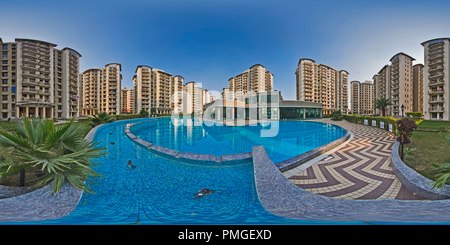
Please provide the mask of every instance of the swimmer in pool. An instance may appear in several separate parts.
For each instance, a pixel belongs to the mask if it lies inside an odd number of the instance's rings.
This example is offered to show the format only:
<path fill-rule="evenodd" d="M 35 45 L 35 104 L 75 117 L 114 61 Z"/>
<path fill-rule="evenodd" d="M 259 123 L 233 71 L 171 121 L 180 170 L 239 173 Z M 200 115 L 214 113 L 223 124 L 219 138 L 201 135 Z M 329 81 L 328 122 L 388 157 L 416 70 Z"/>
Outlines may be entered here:
<path fill-rule="evenodd" d="M 137 167 L 134 165 L 133 164 L 130 159 L 127 164 L 127 168 L 131 170 L 133 170 Z"/>

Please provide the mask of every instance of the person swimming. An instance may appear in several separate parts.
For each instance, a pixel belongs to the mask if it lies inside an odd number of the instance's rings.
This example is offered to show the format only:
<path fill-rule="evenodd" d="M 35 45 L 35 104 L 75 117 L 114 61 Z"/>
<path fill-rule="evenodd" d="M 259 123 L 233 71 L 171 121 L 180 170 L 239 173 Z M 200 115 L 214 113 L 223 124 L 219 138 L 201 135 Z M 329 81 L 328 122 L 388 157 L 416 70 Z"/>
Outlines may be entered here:
<path fill-rule="evenodd" d="M 134 165 L 133 164 L 131 160 L 130 159 L 127 164 L 127 168 L 131 170 L 133 170 L 137 167 Z"/>

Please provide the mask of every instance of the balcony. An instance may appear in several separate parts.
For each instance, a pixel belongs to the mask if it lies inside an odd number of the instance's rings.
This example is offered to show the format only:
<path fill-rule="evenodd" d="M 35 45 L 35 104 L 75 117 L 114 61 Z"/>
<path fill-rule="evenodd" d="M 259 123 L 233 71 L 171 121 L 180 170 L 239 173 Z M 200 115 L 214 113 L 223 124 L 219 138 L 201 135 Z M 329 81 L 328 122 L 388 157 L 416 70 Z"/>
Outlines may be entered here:
<path fill-rule="evenodd" d="M 429 107 L 429 111 L 432 112 L 443 112 L 444 111 L 444 107 Z"/>
<path fill-rule="evenodd" d="M 33 86 L 37 85 L 38 81 L 37 83 L 34 79 L 23 79 L 22 81 L 22 85 L 28 85 Z"/>
<path fill-rule="evenodd" d="M 430 101 L 429 99 L 429 103 L 441 103 L 445 100 L 444 99 L 442 96 L 438 98 L 432 98 Z"/>
<path fill-rule="evenodd" d="M 429 78 L 431 79 L 444 77 L 444 72 L 439 72 L 437 73 L 429 74 Z"/>
<path fill-rule="evenodd" d="M 35 94 L 39 91 L 34 88 L 30 88 L 22 87 L 21 92 L 22 90 L 22 93 Z"/>
<path fill-rule="evenodd" d="M 439 49 L 443 48 L 444 44 L 443 43 L 439 43 L 439 44 L 430 45 L 428 46 L 428 50 L 429 52 Z"/>
<path fill-rule="evenodd" d="M 444 54 L 443 53 L 439 53 L 437 54 L 429 55 L 428 58 L 429 62 L 430 61 L 437 59 L 440 59 L 444 57 Z"/>
<path fill-rule="evenodd" d="M 441 70 L 445 69 L 444 68 L 444 66 L 435 66 L 437 67 L 433 67 L 428 70 L 428 72 L 433 72 Z"/>
<path fill-rule="evenodd" d="M 441 60 L 431 61 L 428 62 L 429 67 L 431 65 L 436 65 L 443 64 L 444 60 L 442 58 Z"/>
<path fill-rule="evenodd" d="M 438 88 L 434 89 L 430 89 L 429 91 L 429 94 L 442 94 L 444 93 L 444 89 L 442 88 Z"/>
<path fill-rule="evenodd" d="M 37 90 L 39 94 L 50 95 L 50 91 L 48 90 Z"/>
<path fill-rule="evenodd" d="M 439 79 L 439 80 L 430 81 L 428 85 L 429 87 L 433 87 L 437 86 L 444 85 L 444 81 L 443 79 Z"/>

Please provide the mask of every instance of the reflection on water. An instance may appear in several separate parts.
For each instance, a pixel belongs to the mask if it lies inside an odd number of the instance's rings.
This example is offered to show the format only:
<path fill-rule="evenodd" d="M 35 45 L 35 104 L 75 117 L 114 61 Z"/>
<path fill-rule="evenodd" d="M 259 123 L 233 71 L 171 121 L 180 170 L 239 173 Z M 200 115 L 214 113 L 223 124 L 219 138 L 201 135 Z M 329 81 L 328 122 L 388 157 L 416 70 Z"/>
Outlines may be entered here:
<path fill-rule="evenodd" d="M 331 142 L 341 137 L 345 134 L 345 130 L 334 125 L 315 122 L 303 121 L 285 121 L 275 122 L 266 126 L 259 125 L 235 126 L 223 126 L 206 124 L 199 119 L 182 118 L 178 119 L 163 118 L 156 121 L 140 124 L 131 128 L 132 133 L 138 137 L 157 145 L 182 152 L 186 152 L 202 154 L 213 154 L 219 156 L 227 154 L 234 154 L 247 152 L 251 152 L 253 146 L 263 145 L 269 156 L 276 163 L 306 152 Z M 273 137 L 261 137 L 261 130 L 270 130 L 273 127 L 278 127 L 278 133 Z"/>

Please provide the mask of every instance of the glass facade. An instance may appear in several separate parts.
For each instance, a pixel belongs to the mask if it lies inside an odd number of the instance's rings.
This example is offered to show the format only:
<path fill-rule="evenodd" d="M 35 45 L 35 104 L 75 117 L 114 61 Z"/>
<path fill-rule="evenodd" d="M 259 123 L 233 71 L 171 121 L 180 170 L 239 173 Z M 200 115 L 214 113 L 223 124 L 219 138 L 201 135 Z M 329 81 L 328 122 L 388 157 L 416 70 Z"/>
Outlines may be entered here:
<path fill-rule="evenodd" d="M 291 107 L 280 107 L 280 119 L 303 119 L 320 118 L 322 117 L 320 108 L 311 108 Z"/>

